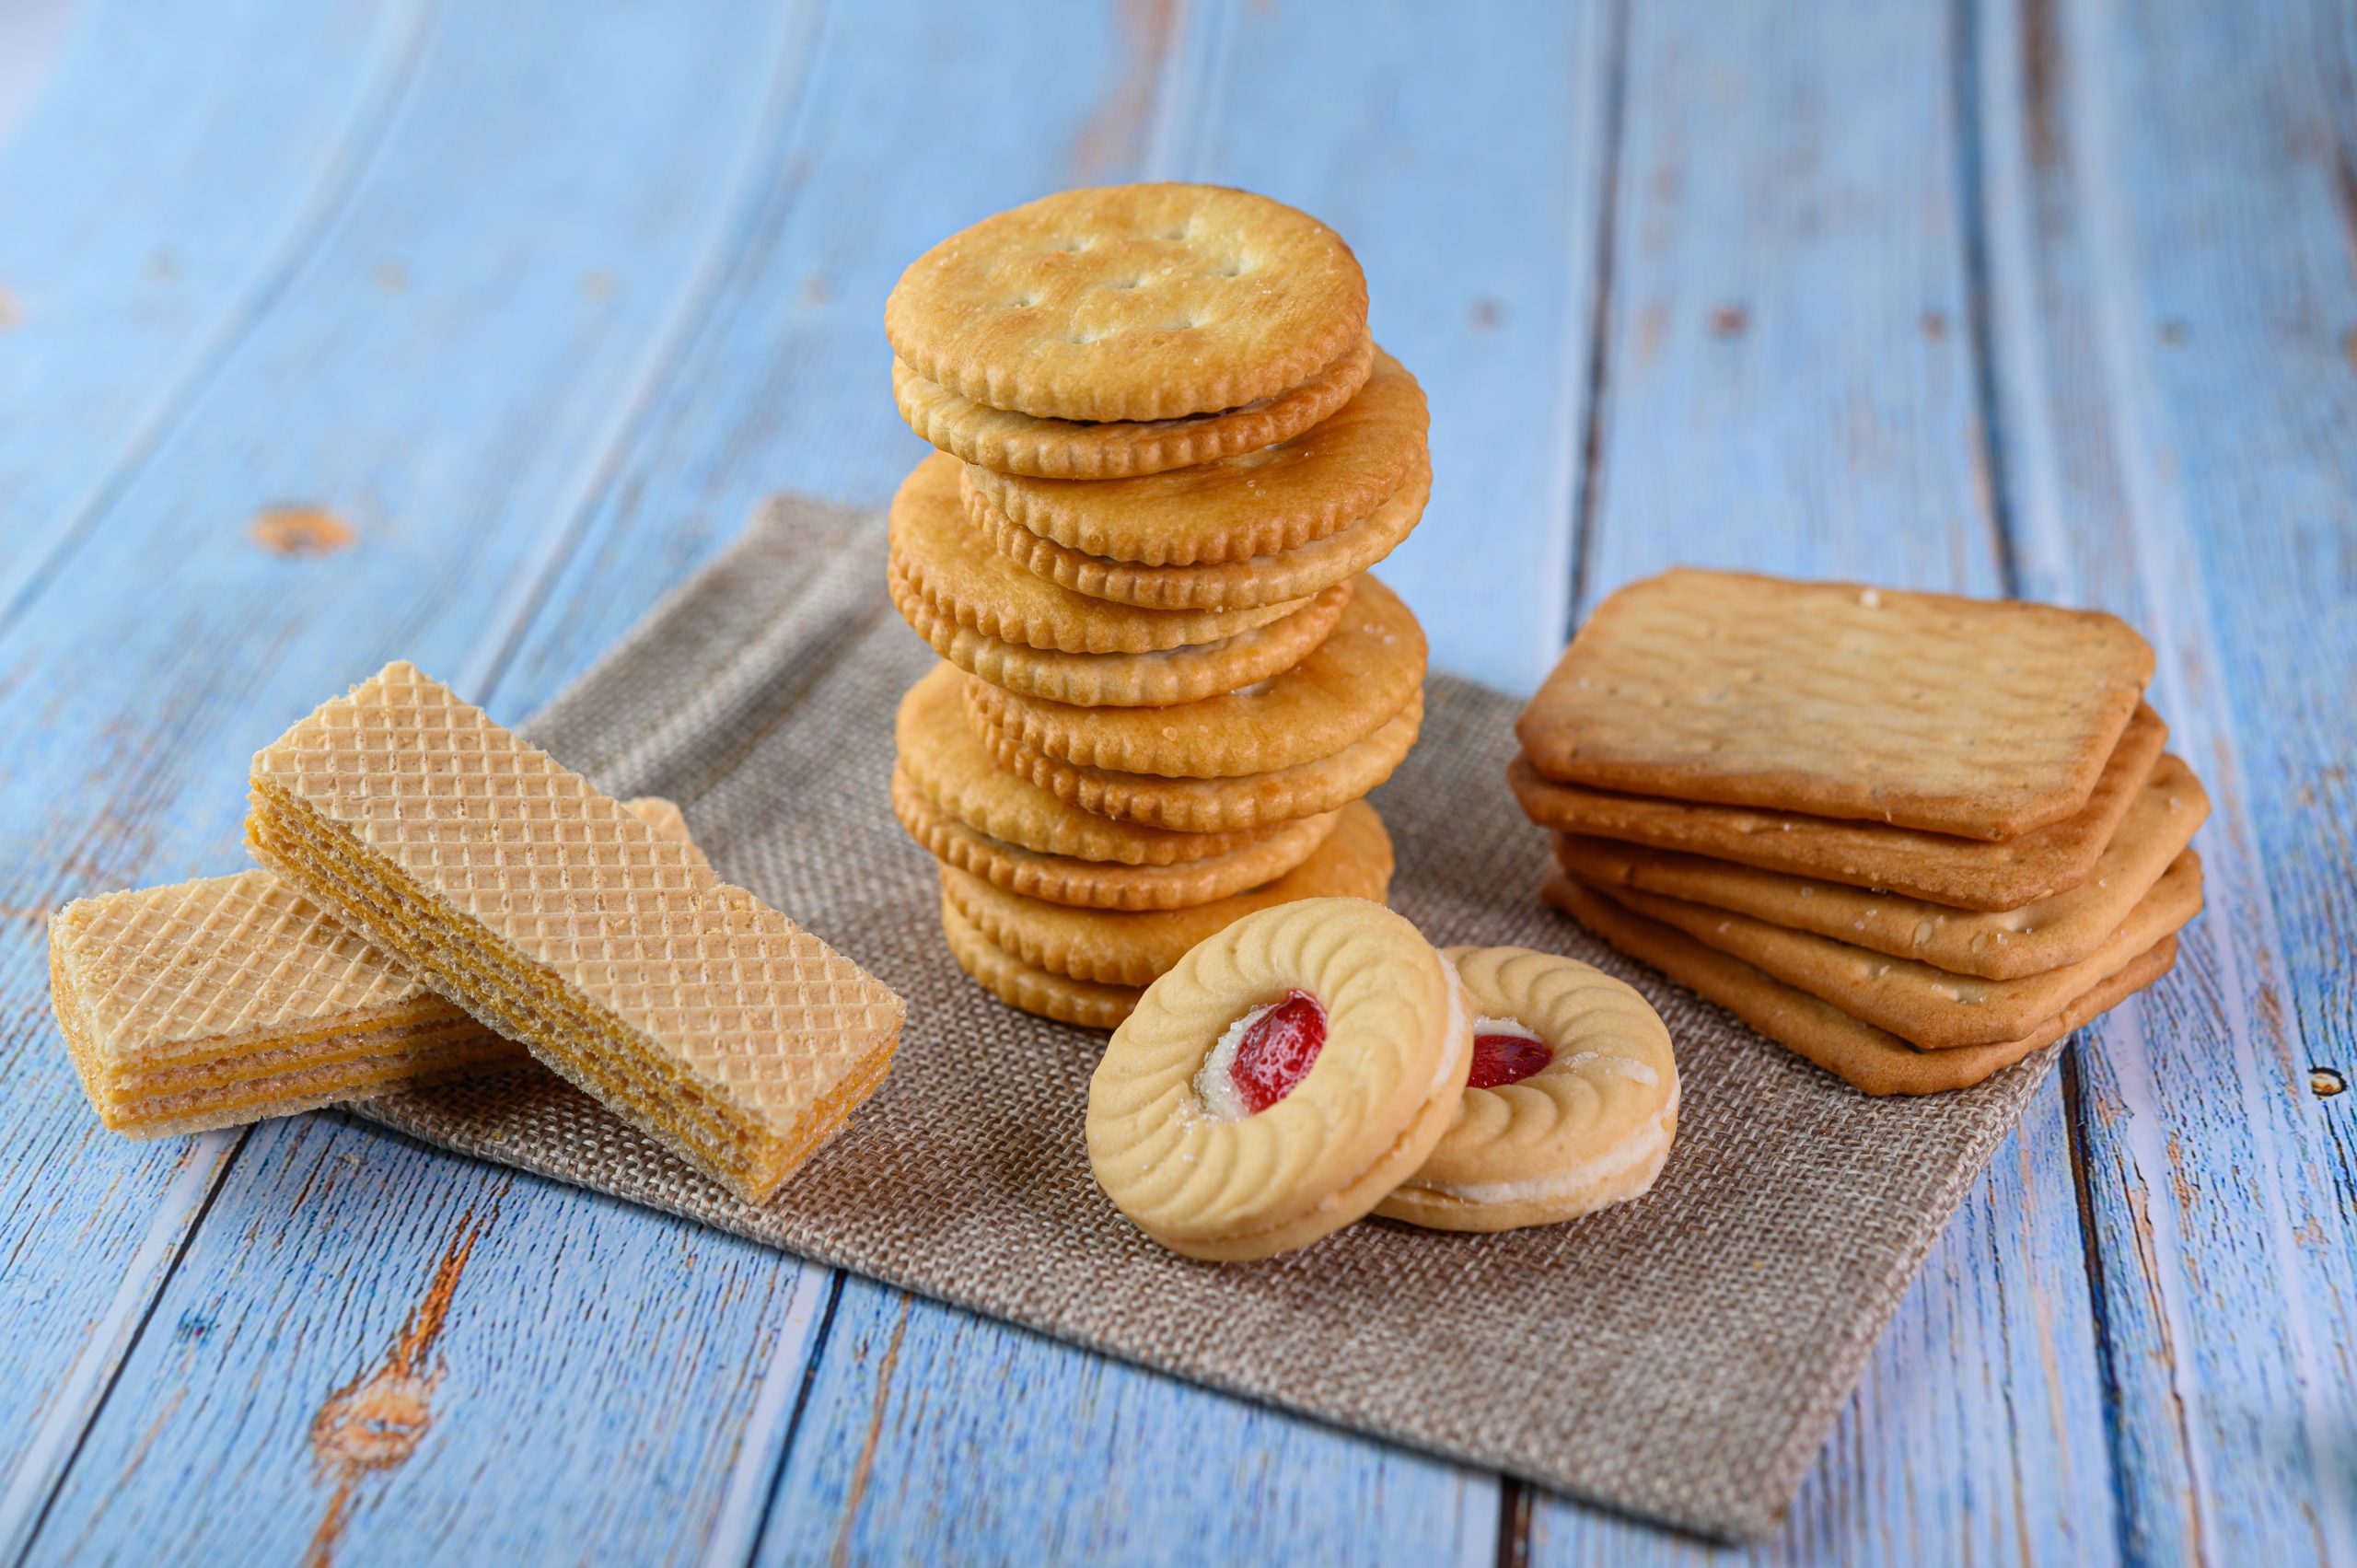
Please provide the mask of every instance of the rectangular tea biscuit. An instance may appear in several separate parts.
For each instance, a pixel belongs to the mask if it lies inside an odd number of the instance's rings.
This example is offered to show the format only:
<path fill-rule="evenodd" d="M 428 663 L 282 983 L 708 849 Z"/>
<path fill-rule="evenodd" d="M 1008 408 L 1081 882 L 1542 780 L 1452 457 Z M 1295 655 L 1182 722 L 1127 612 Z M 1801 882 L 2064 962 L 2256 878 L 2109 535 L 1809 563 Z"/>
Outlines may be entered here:
<path fill-rule="evenodd" d="M 2162 757 L 2086 878 L 2075 888 L 2006 912 L 1968 912 L 1921 900 L 1714 859 L 1563 832 L 1554 835 L 1556 863 L 1576 878 L 1605 889 L 1626 888 L 1735 912 L 1956 973 L 1993 980 L 2015 979 L 2078 963 L 2100 947 L 2189 842 L 2210 810 L 2209 798 L 2190 769 L 2172 754 Z"/>
<path fill-rule="evenodd" d="M 268 872 L 254 869 L 231 876 L 73 900 L 49 923 L 52 1005 L 86 1095 L 108 1129 L 148 1139 L 258 1121 L 445 1078 L 528 1065 L 528 1054 L 452 1006 Z M 627 809 L 683 844 L 686 824 L 673 802 L 650 796 L 627 802 Z"/>
<path fill-rule="evenodd" d="M 1887 889 L 1943 904 L 1979 911 L 2008 911 L 2084 884 L 2155 764 L 2165 740 L 2166 727 L 2149 707 L 2140 706 L 2084 809 L 2077 816 L 2001 843 L 1878 824 L 1667 800 L 1598 790 L 1544 779 L 1525 757 L 1509 766 L 1508 780 L 1527 815 L 1541 825 L 1572 833 L 1624 841 L 1863 888 Z"/>
<path fill-rule="evenodd" d="M 2167 973 L 2177 955 L 2177 937 L 2165 937 L 2019 1040 L 1943 1051 L 1922 1051 L 1824 1001 L 1633 912 L 1558 873 L 1548 876 L 1541 896 L 1616 948 L 1661 970 L 1668 979 L 1723 1006 L 1758 1032 L 1871 1095 L 1923 1095 L 1969 1087 L 2092 1020 Z"/>
<path fill-rule="evenodd" d="M 2081 812 L 2153 672 L 2153 651 L 2137 633 L 2112 615 L 2038 605 L 1682 568 L 1621 587 L 1595 610 L 1516 725 L 1531 764 L 1543 777 L 1627 793 L 1886 823 L 1981 840 L 2007 840 Z"/>
<path fill-rule="evenodd" d="M 485 1024 L 528 1046 L 532 1053 L 747 1202 L 763 1202 L 885 1077 L 898 1039 L 903 1005 L 881 982 L 569 772 L 408 664 L 396 663 L 302 721 L 254 759 L 248 839 L 257 857 Z"/>
<path fill-rule="evenodd" d="M 1948 1050 L 1987 1045 L 2021 1038 L 2134 957 L 2180 930 L 2202 907 L 2200 857 L 2188 849 L 2096 951 L 2073 965 L 2014 980 L 1992 981 L 1957 976 L 1912 960 L 1896 958 L 1817 935 L 1769 924 L 1750 917 L 1624 888 L 1597 889 L 1625 907 L 1750 964 L 1787 985 L 1808 992 L 1922 1050 Z"/>

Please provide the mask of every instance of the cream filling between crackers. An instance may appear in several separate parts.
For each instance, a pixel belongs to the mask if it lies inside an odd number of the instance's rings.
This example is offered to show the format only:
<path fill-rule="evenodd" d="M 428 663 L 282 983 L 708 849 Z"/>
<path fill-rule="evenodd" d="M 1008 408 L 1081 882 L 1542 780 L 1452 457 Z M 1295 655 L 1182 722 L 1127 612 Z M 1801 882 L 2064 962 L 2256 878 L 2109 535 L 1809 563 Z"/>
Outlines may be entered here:
<path fill-rule="evenodd" d="M 1672 1121 L 1679 1100 L 1674 1086 L 1667 1102 L 1648 1122 L 1594 1158 L 1576 1163 L 1558 1172 L 1515 1181 L 1454 1184 L 1411 1179 L 1403 1186 L 1478 1205 L 1572 1197 L 1665 1156 L 1673 1140 Z M 1644 1063 L 1628 1063 L 1626 1066 L 1642 1068 L 1652 1082 L 1659 1079 Z M 1624 1196 L 1632 1199 L 1650 1190 L 1650 1179 L 1643 1188 Z"/>

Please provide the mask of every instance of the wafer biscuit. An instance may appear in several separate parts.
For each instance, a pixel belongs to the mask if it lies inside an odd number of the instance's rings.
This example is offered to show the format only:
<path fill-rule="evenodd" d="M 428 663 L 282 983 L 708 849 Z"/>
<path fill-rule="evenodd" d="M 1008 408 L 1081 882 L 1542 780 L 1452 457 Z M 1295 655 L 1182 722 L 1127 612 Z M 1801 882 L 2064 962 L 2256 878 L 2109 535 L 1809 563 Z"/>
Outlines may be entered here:
<path fill-rule="evenodd" d="M 1074 591 L 1034 575 L 994 548 L 970 522 L 958 494 L 958 461 L 936 452 L 919 463 L 900 486 L 889 508 L 889 559 L 892 570 L 935 614 L 986 636 L 1042 650 L 1081 655 L 1151 653 L 1216 642 L 1277 621 L 1307 606 L 1306 597 L 1237 610 L 1151 610 L 1116 604 Z"/>
<path fill-rule="evenodd" d="M 1969 1087 L 2081 1027 L 2164 976 L 2175 963 L 2178 943 L 2174 935 L 2139 955 L 2025 1038 L 2008 1042 L 1938 1051 L 1923 1051 L 1800 989 L 1785 985 L 1749 965 L 1640 914 L 1555 872 L 1542 887 L 1542 896 L 1610 945 L 1729 1011 L 1759 1033 L 1872 1095 L 1922 1095 Z"/>
<path fill-rule="evenodd" d="M 1607 840 L 1557 833 L 1556 862 L 1576 878 L 1605 889 L 1627 888 L 1735 912 L 1958 973 L 2003 981 L 2051 970 L 2084 959 L 2106 941 L 2187 845 L 2209 812 L 2209 798 L 2191 772 L 2178 758 L 2163 756 L 2085 879 L 2072 889 L 2005 912 L 1968 912 L 1921 900 Z"/>
<path fill-rule="evenodd" d="M 1996 842 L 2061 821 L 2083 810 L 2153 671 L 2152 649 L 2131 627 L 2107 613 L 1680 568 L 1620 589 L 1596 609 L 1516 725 L 1529 763 L 1542 776 L 1606 789 L 1698 802 L 1867 820 Z"/>
<path fill-rule="evenodd" d="M 998 550 L 1032 573 L 1091 597 L 1148 608 L 1241 608 L 1312 595 L 1381 563 L 1416 528 L 1432 492 L 1429 462 L 1420 460 L 1405 482 L 1376 509 L 1323 538 L 1285 551 L 1202 565 L 1149 566 L 1094 555 L 1054 542 L 1019 525 L 970 486 L 963 492 L 970 519 Z"/>
<path fill-rule="evenodd" d="M 1750 964 L 1777 980 L 1830 1002 L 1847 1013 L 1927 1051 L 1980 1046 L 2022 1038 L 2138 954 L 2175 933 L 2200 910 L 2203 891 L 2199 856 L 2186 850 L 2102 945 L 2084 959 L 2060 969 L 2011 980 L 1992 981 L 1963 976 L 1737 914 L 1625 888 L 1600 889 L 1625 907 Z"/>
<path fill-rule="evenodd" d="M 1073 551 L 1154 566 L 1213 564 L 1292 549 L 1326 537 L 1373 512 L 1428 464 L 1426 406 L 1422 389 L 1402 366 L 1378 350 L 1374 372 L 1360 391 L 1332 417 L 1284 442 L 1194 467 L 1125 479 L 1086 482 L 1023 478 L 969 465 L 962 477 L 970 490 L 1016 523 Z"/>
<path fill-rule="evenodd" d="M 1178 831 L 1116 820 L 1092 813 L 997 765 L 985 743 L 964 717 L 960 696 L 969 679 L 951 667 L 936 666 L 904 695 L 895 719 L 898 764 L 911 784 L 945 816 L 980 834 L 1037 854 L 1132 866 L 1169 866 L 1227 854 L 1283 830 L 1283 822 L 1215 834 Z"/>
<path fill-rule="evenodd" d="M 1149 422 L 1086 422 L 1038 417 L 982 404 L 950 392 L 896 359 L 893 368 L 894 395 L 900 412 L 917 434 L 946 453 L 996 471 L 1043 478 L 1090 480 L 1127 477 L 1205 462 L 1283 441 L 1326 418 L 1353 395 L 1373 368 L 1373 339 L 1364 337 L 1306 382 L 1238 408 Z"/>
<path fill-rule="evenodd" d="M 134 1138 L 154 1138 L 286 1115 L 411 1085 L 528 1064 L 528 1056 L 428 990 L 268 872 L 250 870 L 230 876 L 73 900 L 49 923 L 52 1005 L 84 1090 L 104 1126 Z M 690 842 L 677 805 L 644 796 L 627 808 L 678 842 Z"/>
<path fill-rule="evenodd" d="M 893 604 L 914 630 L 947 661 L 988 681 L 1044 699 L 1089 706 L 1143 706 L 1193 702 L 1263 679 L 1296 663 L 1329 634 L 1351 595 L 1351 583 L 1336 585 L 1281 619 L 1212 643 L 1153 653 L 1083 654 L 1039 649 L 990 636 L 937 611 L 896 568 L 887 574 Z"/>
<path fill-rule="evenodd" d="M 976 679 L 967 682 L 965 700 L 985 729 L 1024 749 L 1078 766 L 1170 777 L 1206 778 L 1263 773 L 1317 761 L 1365 738 L 1401 711 L 1420 689 L 1426 663 L 1426 642 L 1414 618 L 1392 593 L 1374 577 L 1361 577 L 1332 633 L 1296 665 L 1243 690 L 1190 703 L 1153 708 L 1092 709 L 1028 698 Z"/>
<path fill-rule="evenodd" d="M 1078 981 L 1028 964 L 990 942 L 945 894 L 940 903 L 945 937 L 955 962 L 990 993 L 1019 1010 L 1081 1028 L 1105 1029 L 1114 1028 L 1134 1009 L 1144 989 Z"/>
<path fill-rule="evenodd" d="M 486 1025 L 511 1039 L 748 1202 L 763 1202 L 884 1078 L 898 1038 L 903 1006 L 879 981 L 567 771 L 407 664 L 396 663 L 302 721 L 254 759 L 248 842 L 260 861 Z"/>
<path fill-rule="evenodd" d="M 897 356 L 921 376 L 970 401 L 1039 417 L 1098 422 L 1160 420 L 1242 407 L 1307 381 L 1365 334 L 1366 294 L 1364 274 L 1347 245 L 1329 228 L 1289 206 L 1248 192 L 1213 186 L 1157 183 L 1067 191 L 989 217 L 935 246 L 906 268 L 885 304 L 885 331 Z"/>
<path fill-rule="evenodd" d="M 1525 757 L 1509 765 L 1508 780 L 1527 813 L 1540 825 L 1579 834 L 1625 841 L 1863 888 L 1881 889 L 1968 910 L 2005 912 L 2084 884 L 2156 763 L 2166 738 L 2165 726 L 2149 707 L 2139 707 L 2084 808 L 2077 816 L 2004 842 L 1991 842 L 1891 826 L 1619 794 L 1544 779 Z"/>
<path fill-rule="evenodd" d="M 1336 813 L 1297 819 L 1270 835 L 1227 853 L 1168 865 L 1137 866 L 1039 854 L 981 835 L 942 812 L 901 769 L 895 769 L 891 788 L 893 812 L 911 836 L 938 860 L 1018 895 L 1075 907 L 1132 911 L 1178 909 L 1206 903 L 1266 883 L 1289 872 L 1317 850 L 1335 826 Z"/>
<path fill-rule="evenodd" d="M 989 726 L 988 721 L 970 709 L 995 761 L 1089 813 L 1181 831 L 1223 832 L 1261 828 L 1337 808 L 1381 785 L 1411 749 L 1421 726 L 1423 699 L 1418 690 L 1400 711 L 1365 738 L 1327 757 L 1264 773 L 1210 779 L 1171 778 L 1075 766 L 1031 750 Z"/>
<path fill-rule="evenodd" d="M 954 906 L 991 942 L 1023 962 L 1075 979 L 1118 985 L 1144 985 L 1173 966 L 1189 949 L 1246 913 L 1307 898 L 1349 897 L 1381 903 L 1387 893 L 1393 865 L 1392 848 L 1377 814 L 1362 801 L 1347 806 L 1323 844 L 1291 873 L 1259 888 L 1202 905 L 1173 910 L 1133 912 L 1078 909 L 1020 897 L 949 865 L 941 866 L 942 889 Z"/>

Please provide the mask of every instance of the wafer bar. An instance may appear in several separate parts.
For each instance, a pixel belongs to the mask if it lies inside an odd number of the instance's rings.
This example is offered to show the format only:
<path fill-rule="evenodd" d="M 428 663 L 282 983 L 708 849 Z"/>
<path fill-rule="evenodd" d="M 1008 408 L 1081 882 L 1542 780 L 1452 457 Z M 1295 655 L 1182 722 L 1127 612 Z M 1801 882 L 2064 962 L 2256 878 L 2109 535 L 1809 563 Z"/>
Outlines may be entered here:
<path fill-rule="evenodd" d="M 761 1202 L 883 1081 L 899 1037 L 903 1005 L 888 988 L 789 919 L 639 821 L 615 802 L 410 665 L 397 662 L 299 723 L 254 759 L 248 842 L 260 859 L 487 1026 L 525 1044 L 534 1055 L 740 1198 Z"/>
<path fill-rule="evenodd" d="M 528 1054 L 443 1000 L 268 872 L 252 870 L 231 876 L 74 900 L 49 923 L 52 1004 L 79 1079 L 103 1126 L 143 1140 L 238 1124 L 454 1077 L 526 1066 Z M 685 823 L 674 803 L 645 796 L 627 807 L 665 833 L 686 843 Z"/>

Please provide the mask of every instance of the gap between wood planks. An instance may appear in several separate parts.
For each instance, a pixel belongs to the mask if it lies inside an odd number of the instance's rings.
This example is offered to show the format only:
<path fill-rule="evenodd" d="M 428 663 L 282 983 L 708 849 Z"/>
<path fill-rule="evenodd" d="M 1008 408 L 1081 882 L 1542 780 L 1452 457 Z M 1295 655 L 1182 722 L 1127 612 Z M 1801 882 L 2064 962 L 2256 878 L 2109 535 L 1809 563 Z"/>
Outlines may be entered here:
<path fill-rule="evenodd" d="M 376 75 L 327 178 L 303 204 L 283 244 L 191 356 L 189 366 L 135 430 L 122 458 L 50 551 L 31 563 L 18 590 L 0 610 L 0 627 L 11 626 L 57 579 L 62 568 L 145 467 L 225 363 L 302 272 L 351 202 L 413 83 L 435 14 L 433 0 L 411 0 L 389 64 Z M 753 204 L 758 156 L 799 106 L 817 30 L 819 0 L 797 6 L 764 95 L 764 104 L 726 176 L 729 187 L 669 320 L 656 331 L 612 423 L 591 443 L 580 486 L 556 514 L 563 519 L 482 656 L 462 677 L 488 698 L 552 584 L 595 499 L 610 483 L 631 431 L 709 317 L 734 234 Z M 30 1516 L 21 1545 L 29 1552 L 87 1438 L 217 1200 L 252 1128 L 200 1135 L 156 1210 L 145 1239 L 130 1260 L 109 1313 L 70 1369 L 64 1393 L 0 1507 L 0 1523 Z M 336 1479 L 336 1491 L 312 1545 L 311 1561 L 327 1560 L 361 1474 L 382 1464 L 321 1452 L 322 1474 Z M 436 1275 L 443 1310 L 473 1243 L 496 1217 L 467 1225 L 463 1248 L 445 1259 L 447 1284 Z M 438 1310 L 411 1362 L 430 1350 L 441 1329 Z M 322 1421 L 338 1400 L 362 1392 L 355 1384 L 331 1395 Z M 62 1449 L 66 1457 L 53 1468 L 34 1461 Z M 75 1392 L 101 1383 L 95 1399 L 84 1404 Z M 136 1318 L 119 1344 L 117 1325 Z"/>
<path fill-rule="evenodd" d="M 326 174 L 301 205 L 279 246 L 260 266 L 250 287 L 231 303 L 188 356 L 184 367 L 130 433 L 121 457 L 46 551 L 29 561 L 13 589 L 0 583 L 0 631 L 15 626 L 122 497 L 236 350 L 308 262 L 356 192 L 412 83 L 435 12 L 434 0 L 399 0 L 403 23 L 391 30 L 390 60 L 370 75 L 361 105 L 344 126 L 342 141 Z"/>

